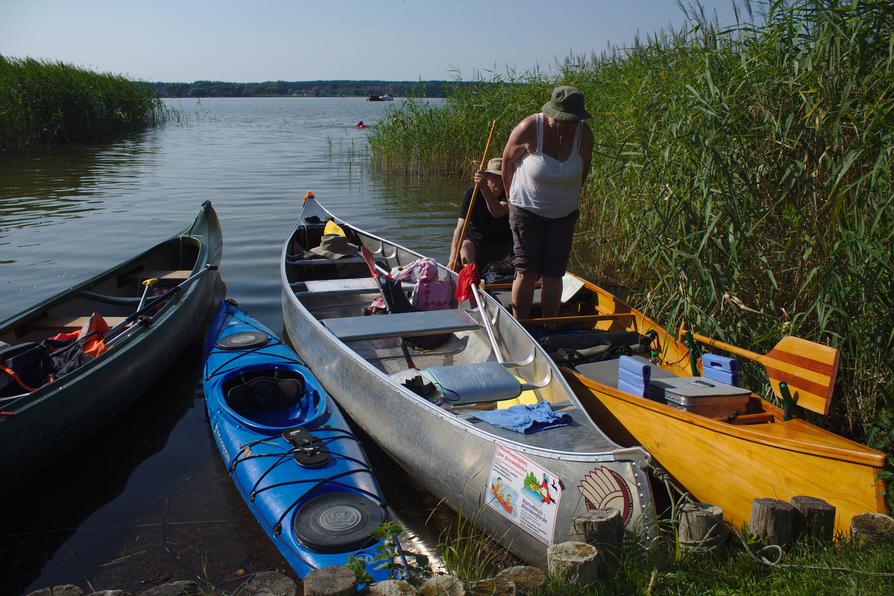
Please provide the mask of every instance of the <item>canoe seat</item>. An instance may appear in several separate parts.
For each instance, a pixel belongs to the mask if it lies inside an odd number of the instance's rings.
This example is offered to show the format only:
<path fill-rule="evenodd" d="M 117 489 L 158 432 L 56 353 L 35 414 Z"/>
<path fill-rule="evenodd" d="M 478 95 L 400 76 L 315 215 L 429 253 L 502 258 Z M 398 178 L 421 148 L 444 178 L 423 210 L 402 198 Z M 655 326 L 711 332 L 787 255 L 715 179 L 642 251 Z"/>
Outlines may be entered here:
<path fill-rule="evenodd" d="M 490 361 L 489 362 L 428 368 L 421 372 L 431 379 L 439 390 L 445 402 L 453 406 L 475 403 L 485 403 L 517 398 L 522 393 L 522 384 L 502 363 Z"/>
<path fill-rule="evenodd" d="M 190 270 L 155 270 L 141 273 L 140 277 L 140 281 L 148 279 L 155 278 L 159 280 L 159 284 L 168 285 L 175 285 L 187 279 L 192 273 Z"/>
<path fill-rule="evenodd" d="M 307 266 L 342 265 L 343 264 L 356 264 L 365 263 L 361 256 L 349 256 L 337 259 L 326 258 L 322 257 L 306 258 L 304 256 L 288 257 L 284 260 L 288 265 Z"/>
<path fill-rule="evenodd" d="M 305 288 L 307 293 L 320 294 L 338 294 L 342 295 L 359 294 L 378 292 L 378 283 L 371 277 L 367 276 L 362 278 L 346 278 L 336 279 L 314 280 L 293 284 L 293 287 L 301 288 Z M 402 287 L 406 290 L 412 289 L 415 285 L 403 283 Z"/>
<path fill-rule="evenodd" d="M 28 327 L 34 329 L 79 329 L 90 320 L 90 316 L 73 317 L 69 315 L 60 317 L 41 317 L 27 324 Z M 124 322 L 127 317 L 107 316 L 102 316 L 110 328 Z"/>
<path fill-rule="evenodd" d="M 368 316 L 357 316 L 323 319 L 322 323 L 335 335 L 343 341 L 362 340 L 396 337 L 415 337 L 479 329 L 481 325 L 463 310 L 455 309 L 413 312 Z"/>

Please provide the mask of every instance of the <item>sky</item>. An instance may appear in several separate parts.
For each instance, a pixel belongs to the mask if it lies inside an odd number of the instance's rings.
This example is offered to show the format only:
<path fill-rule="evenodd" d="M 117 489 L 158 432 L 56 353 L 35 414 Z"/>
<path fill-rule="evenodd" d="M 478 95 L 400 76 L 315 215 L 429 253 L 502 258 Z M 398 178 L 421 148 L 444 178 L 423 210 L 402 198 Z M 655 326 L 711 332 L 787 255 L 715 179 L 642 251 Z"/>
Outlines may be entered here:
<path fill-rule="evenodd" d="M 687 20 L 674 0 L 193 0 L 0 0 L 0 54 L 8 57 L 45 59 L 149 81 L 188 82 L 203 80 L 254 82 L 273 80 L 443 80 L 489 78 L 491 72 L 546 70 L 570 53 L 587 54 L 604 50 L 608 44 L 629 45 L 638 33 L 642 37 L 670 26 L 679 27 Z M 701 0 L 708 14 L 715 12 L 721 25 L 734 23 L 732 0 Z"/>

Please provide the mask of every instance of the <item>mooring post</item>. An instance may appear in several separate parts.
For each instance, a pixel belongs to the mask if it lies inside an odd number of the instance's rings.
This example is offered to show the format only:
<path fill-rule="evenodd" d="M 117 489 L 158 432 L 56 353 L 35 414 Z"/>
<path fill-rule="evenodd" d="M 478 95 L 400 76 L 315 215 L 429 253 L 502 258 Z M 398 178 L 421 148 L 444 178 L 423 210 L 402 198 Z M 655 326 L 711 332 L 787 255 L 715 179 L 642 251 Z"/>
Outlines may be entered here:
<path fill-rule="evenodd" d="M 586 585 L 594 583 L 598 578 L 598 572 L 600 564 L 600 558 L 597 548 L 589 544 L 581 542 L 565 542 L 547 547 L 548 570 L 549 574 L 558 578 L 577 584 Z"/>
<path fill-rule="evenodd" d="M 768 545 L 789 546 L 794 542 L 795 516 L 795 508 L 790 504 L 780 500 L 769 498 L 757 498 L 753 500 L 750 521 L 750 529 L 753 534 L 757 535 L 764 544 Z"/>
<path fill-rule="evenodd" d="M 874 544 L 885 541 L 894 540 L 894 518 L 880 513 L 862 513 L 853 517 L 851 521 L 851 539 L 854 544 Z"/>
<path fill-rule="evenodd" d="M 796 510 L 796 536 L 808 536 L 814 539 L 827 542 L 831 541 L 834 533 L 836 508 L 823 499 L 807 496 L 794 496 L 790 501 Z"/>
<path fill-rule="evenodd" d="M 683 552 L 710 552 L 723 548 L 727 543 L 729 536 L 729 532 L 723 520 L 723 512 L 722 508 L 706 503 L 686 503 L 680 508 L 679 531 L 679 543 Z"/>
<path fill-rule="evenodd" d="M 623 519 L 619 511 L 613 508 L 591 510 L 572 516 L 570 534 L 570 541 L 585 542 L 596 547 L 607 568 L 617 567 L 617 560 L 622 548 L 624 533 Z"/>

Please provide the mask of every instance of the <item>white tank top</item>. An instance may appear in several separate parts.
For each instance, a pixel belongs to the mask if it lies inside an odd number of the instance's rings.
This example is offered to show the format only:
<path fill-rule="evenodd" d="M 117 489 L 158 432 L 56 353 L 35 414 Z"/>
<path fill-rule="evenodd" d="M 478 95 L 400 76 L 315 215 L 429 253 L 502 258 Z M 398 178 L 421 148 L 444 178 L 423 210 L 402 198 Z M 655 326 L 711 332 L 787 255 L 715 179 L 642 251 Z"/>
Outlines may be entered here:
<path fill-rule="evenodd" d="M 554 219 L 566 216 L 579 208 L 582 183 L 583 163 L 579 148 L 582 125 L 580 120 L 576 129 L 571 153 L 566 161 L 560 161 L 543 153 L 543 114 L 539 112 L 536 116 L 536 151 L 526 155 L 520 160 L 514 173 L 508 198 L 511 204 L 547 218 Z"/>

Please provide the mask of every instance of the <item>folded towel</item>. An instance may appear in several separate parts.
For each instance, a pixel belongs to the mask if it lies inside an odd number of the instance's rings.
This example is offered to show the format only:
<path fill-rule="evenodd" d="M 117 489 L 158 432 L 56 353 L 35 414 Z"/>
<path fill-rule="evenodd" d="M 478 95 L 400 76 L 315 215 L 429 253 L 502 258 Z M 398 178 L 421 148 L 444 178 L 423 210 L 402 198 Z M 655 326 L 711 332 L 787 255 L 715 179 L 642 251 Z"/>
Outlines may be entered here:
<path fill-rule="evenodd" d="M 513 406 L 508 409 L 483 411 L 477 412 L 473 417 L 498 427 L 522 433 L 528 434 L 551 428 L 568 425 L 572 422 L 572 417 L 567 414 L 560 414 L 554 411 L 549 402 L 539 402 L 535 404 Z"/>

